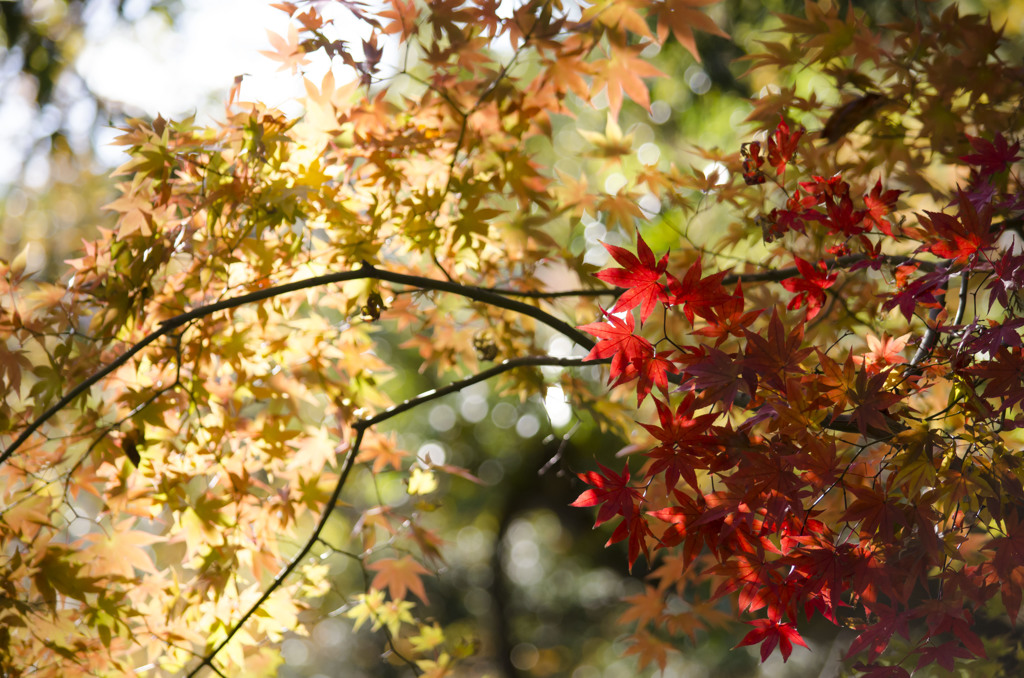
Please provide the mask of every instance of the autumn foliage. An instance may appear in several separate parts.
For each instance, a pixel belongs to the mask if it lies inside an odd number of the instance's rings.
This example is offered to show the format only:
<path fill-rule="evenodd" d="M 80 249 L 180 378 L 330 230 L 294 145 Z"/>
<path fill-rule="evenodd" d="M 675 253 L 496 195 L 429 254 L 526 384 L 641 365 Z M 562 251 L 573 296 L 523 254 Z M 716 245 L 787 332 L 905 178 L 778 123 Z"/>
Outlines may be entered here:
<path fill-rule="evenodd" d="M 1024 588 L 1024 340 L 1021 149 L 1024 78 L 1019 48 L 988 18 L 930 5 L 885 26 L 851 8 L 809 2 L 745 57 L 746 79 L 761 88 L 731 149 L 661 147 L 665 159 L 638 163 L 630 124 L 652 112 L 651 86 L 666 79 L 657 49 L 699 57 L 695 32 L 725 36 L 704 0 L 601 0 L 579 6 L 554 0 L 513 3 L 391 0 L 372 10 L 357 1 L 336 3 L 369 37 L 341 39 L 318 1 L 279 2 L 293 25 L 266 53 L 305 82 L 304 115 L 297 119 L 232 94 L 222 124 L 206 129 L 189 120 L 131 121 L 118 140 L 131 157 L 118 171 L 117 228 L 86 244 L 62 281 L 37 281 L 21 257 L 3 265 L 0 364 L 5 386 L 0 482 L 0 674 L 12 676 L 131 675 L 140 665 L 158 674 L 273 675 L 281 660 L 277 647 L 331 587 L 327 558 L 350 558 L 365 576 L 364 589 L 345 592 L 344 618 L 379 632 L 392 657 L 419 676 L 478 675 L 493 669 L 431 619 L 426 581 L 442 564 L 446 547 L 423 516 L 443 500 L 446 478 L 479 484 L 475 469 L 415 456 L 379 426 L 482 380 L 527 398 L 556 384 L 603 429 L 629 440 L 623 459 L 599 448 L 578 476 L 577 501 L 624 551 L 623 569 L 645 570 L 646 593 L 626 598 L 622 619 L 641 667 L 660 667 L 708 629 L 735 623 L 737 646 L 757 645 L 761 660 L 808 646 L 807 627 L 853 629 L 843 657 L 847 671 L 882 678 L 995 661 L 1011 640 L 978 633 L 980 620 L 1016 621 Z M 399 337 L 446 386 L 398 398 L 386 383 L 392 366 L 373 351 L 387 337 Z M 399 507 L 353 485 L 356 474 L 400 474 L 413 501 Z M 304 76 L 315 55 L 339 66 L 315 81 Z M 556 336 L 577 344 L 573 355 L 553 354 Z M 558 146 L 579 127 L 576 158 Z M 583 368 L 607 364 L 600 380 Z"/>

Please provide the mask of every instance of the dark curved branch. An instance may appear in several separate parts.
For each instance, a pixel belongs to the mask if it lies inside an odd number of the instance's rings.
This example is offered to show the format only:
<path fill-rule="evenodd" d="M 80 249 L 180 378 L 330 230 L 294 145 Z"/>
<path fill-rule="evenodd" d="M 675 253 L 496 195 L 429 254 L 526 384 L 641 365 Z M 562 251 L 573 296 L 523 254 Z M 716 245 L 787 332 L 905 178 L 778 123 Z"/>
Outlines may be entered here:
<path fill-rule="evenodd" d="M 932 308 L 929 314 L 929 318 L 932 324 L 928 326 L 923 336 L 921 343 L 910 362 L 911 369 L 907 374 L 921 374 L 920 365 L 934 350 L 941 332 L 936 324 L 943 307 Z M 969 284 L 967 272 L 962 272 L 961 284 L 958 297 L 958 307 L 953 325 L 958 325 L 962 320 L 967 301 Z M 947 292 L 949 285 L 949 278 L 946 282 Z"/>
<path fill-rule="evenodd" d="M 595 344 L 594 340 L 571 325 L 540 309 L 489 290 L 431 278 L 392 272 L 364 264 L 360 269 L 327 274 L 272 287 L 202 306 L 162 321 L 158 328 L 133 345 L 122 355 L 81 382 L 27 426 L 0 455 L 0 464 L 4 463 L 46 422 L 105 377 L 112 373 L 149 345 L 182 326 L 220 311 L 228 310 L 302 290 L 361 279 L 374 279 L 418 288 L 452 293 L 477 301 L 532 317 L 571 339 L 589 351 Z"/>
<path fill-rule="evenodd" d="M 623 292 L 624 288 L 613 287 L 601 289 L 581 289 L 550 292 L 534 291 L 523 291 L 505 288 L 488 288 L 493 292 L 504 296 L 535 299 L 550 299 L 566 297 L 584 297 L 617 296 Z M 730 285 L 741 281 L 745 283 L 768 282 L 779 282 L 799 275 L 799 270 L 795 266 L 759 273 L 738 273 L 725 276 L 722 280 L 722 285 Z M 843 268 L 855 263 L 871 260 L 866 254 L 852 254 L 837 258 L 823 260 L 829 269 L 837 266 Z M 909 257 L 894 255 L 880 255 L 872 260 L 892 265 L 899 265 L 913 261 Z M 916 262 L 922 270 L 931 271 L 939 265 L 935 262 Z"/>
<path fill-rule="evenodd" d="M 391 407 L 372 417 L 363 420 L 357 425 L 369 427 L 387 420 L 394 416 L 410 410 L 424 403 L 461 390 L 479 382 L 485 381 L 497 375 L 515 368 L 525 366 L 556 366 L 575 367 L 594 364 L 606 364 L 611 362 L 611 358 L 587 361 L 582 358 L 539 356 L 527 356 L 507 360 L 465 379 L 454 382 L 442 388 L 431 390 Z"/>
<path fill-rule="evenodd" d="M 208 667 L 219 673 L 212 663 L 218 653 L 222 651 L 246 623 L 284 582 L 320 539 L 320 535 L 336 506 L 359 451 L 366 430 L 395 416 L 430 401 L 458 391 L 507 371 L 524 366 L 580 366 L 584 364 L 582 358 L 568 358 L 545 356 L 526 356 L 507 360 L 490 368 L 465 379 L 454 382 L 442 388 L 428 391 L 373 416 L 355 422 L 352 427 L 356 432 L 356 439 L 346 455 L 337 484 L 325 506 L 320 519 L 304 545 L 267 587 L 261 596 L 229 630 L 222 642 L 204 656 L 202 662 L 187 675 L 192 678 L 204 667 Z M 593 362 L 609 362 L 605 360 Z"/>
<path fill-rule="evenodd" d="M 215 672 L 220 673 L 212 663 L 217 654 L 227 646 L 236 634 L 282 584 L 308 554 L 318 539 L 338 502 L 341 493 L 352 469 L 367 427 L 355 425 L 356 439 L 348 451 L 335 487 L 325 506 L 324 510 L 310 537 L 302 548 L 275 578 L 260 597 L 232 627 L 220 644 L 203 657 L 203 661 L 188 674 L 189 678 L 194 677 L 205 666 L 212 668 Z"/>

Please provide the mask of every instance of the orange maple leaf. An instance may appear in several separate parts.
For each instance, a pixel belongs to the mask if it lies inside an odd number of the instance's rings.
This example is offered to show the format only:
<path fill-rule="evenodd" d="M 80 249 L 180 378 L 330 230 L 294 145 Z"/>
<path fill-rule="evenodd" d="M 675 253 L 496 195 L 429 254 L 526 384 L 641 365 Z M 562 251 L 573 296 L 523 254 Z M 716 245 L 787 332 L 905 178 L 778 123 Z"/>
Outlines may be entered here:
<path fill-rule="evenodd" d="M 693 33 L 693 29 L 728 38 L 728 34 L 715 24 L 713 20 L 702 12 L 692 8 L 707 6 L 719 2 L 719 0 L 666 0 L 656 11 L 658 19 L 657 32 L 659 42 L 664 43 L 670 29 L 680 44 L 688 50 L 696 60 L 700 60 Z"/>
<path fill-rule="evenodd" d="M 368 565 L 368 568 L 377 572 L 371 583 L 372 588 L 380 590 L 386 587 L 391 598 L 396 601 L 405 599 L 407 592 L 411 591 L 426 604 L 428 600 L 420 576 L 432 574 L 409 555 L 399 559 L 385 558 Z"/>
<path fill-rule="evenodd" d="M 647 86 L 643 81 L 643 77 L 665 77 L 664 73 L 640 56 L 644 45 L 630 46 L 613 42 L 610 45 L 610 57 L 595 63 L 596 76 L 593 85 L 594 91 L 599 91 L 602 85 L 606 86 L 610 113 L 613 117 L 617 117 L 623 101 L 623 93 L 646 110 L 650 111 L 650 96 Z"/>

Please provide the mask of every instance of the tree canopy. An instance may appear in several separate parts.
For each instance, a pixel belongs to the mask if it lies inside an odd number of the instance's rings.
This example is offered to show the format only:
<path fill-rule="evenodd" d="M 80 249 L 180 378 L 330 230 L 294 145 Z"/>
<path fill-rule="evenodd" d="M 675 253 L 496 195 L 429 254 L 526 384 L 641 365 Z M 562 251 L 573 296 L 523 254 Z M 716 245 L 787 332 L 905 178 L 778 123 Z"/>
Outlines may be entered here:
<path fill-rule="evenodd" d="M 502 606 L 516 543 L 509 519 L 486 525 L 456 510 L 504 487 L 506 517 L 546 492 L 564 514 L 592 520 L 620 570 L 644 581 L 616 622 L 640 670 L 661 670 L 711 632 L 785 660 L 824 636 L 835 650 L 817 664 L 877 678 L 964 667 L 1013 676 L 1022 642 L 1016 626 L 1024 583 L 1024 326 L 1021 161 L 1023 78 L 1020 38 L 1004 20 L 954 5 L 915 3 L 882 17 L 824 0 L 772 18 L 774 31 L 752 36 L 737 19 L 745 3 L 704 0 L 491 1 L 338 1 L 361 32 L 321 14 L 321 1 L 278 2 L 293 24 L 267 52 L 306 84 L 301 118 L 230 95 L 220 125 L 162 119 L 128 121 L 118 141 L 131 158 L 116 171 L 115 225 L 84 244 L 60 278 L 45 279 L 23 254 L 0 263 L 0 369 L 6 388 L 0 411 L 0 672 L 4 675 L 277 675 L 284 645 L 328 617 L 371 632 L 384 675 L 575 675 L 580 660 L 533 646 L 506 647 L 512 628 L 481 639 L 472 602 L 457 610 L 437 597 L 464 579 Z M 488 539 L 494 566 L 489 568 L 459 550 Z M 489 415 L 482 385 L 507 398 L 489 414 L 493 429 L 468 427 Z M 730 72 L 708 37 L 745 53 Z M 535 547 L 519 564 L 548 557 Z M 326 59 L 336 68 L 310 75 Z"/>

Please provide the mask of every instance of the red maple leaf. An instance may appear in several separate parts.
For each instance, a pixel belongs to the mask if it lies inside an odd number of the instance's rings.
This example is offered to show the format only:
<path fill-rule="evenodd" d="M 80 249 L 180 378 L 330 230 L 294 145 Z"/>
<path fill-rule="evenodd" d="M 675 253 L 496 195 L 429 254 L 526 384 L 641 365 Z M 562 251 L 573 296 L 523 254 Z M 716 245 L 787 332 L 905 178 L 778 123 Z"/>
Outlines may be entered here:
<path fill-rule="evenodd" d="M 645 360 L 649 360 L 654 354 L 653 346 L 647 339 L 634 335 L 635 323 L 632 314 L 623 314 L 625 319 L 602 310 L 608 322 L 596 322 L 578 327 L 601 339 L 583 360 L 612 359 L 609 382 L 619 379 L 630 367 L 638 372 L 643 369 Z"/>
<path fill-rule="evenodd" d="M 661 537 L 659 548 L 668 548 L 683 543 L 683 561 L 687 567 L 693 562 L 701 551 L 705 543 L 703 531 L 697 528 L 696 523 L 703 515 L 705 507 L 703 501 L 696 500 L 684 493 L 677 490 L 673 490 L 677 505 L 650 512 L 647 514 L 670 524 Z"/>
<path fill-rule="evenodd" d="M 1009 348 L 1003 345 L 989 360 L 977 363 L 970 367 L 966 368 L 965 372 L 988 381 L 981 395 L 985 398 L 997 398 L 1002 401 L 1000 409 L 1005 412 L 1019 402 L 1024 401 L 1024 382 L 1021 377 L 1024 372 L 1024 351 L 1019 348 Z"/>
<path fill-rule="evenodd" d="M 786 168 L 787 162 L 791 161 L 795 153 L 798 142 L 805 130 L 802 126 L 791 132 L 790 127 L 780 115 L 780 121 L 773 134 L 768 140 L 767 157 L 768 163 L 777 169 L 777 175 L 782 175 Z"/>
<path fill-rule="evenodd" d="M 918 304 L 932 308 L 940 306 L 946 283 L 950 276 L 949 269 L 940 268 L 910 282 L 906 283 L 907 277 L 915 268 L 899 267 L 895 274 L 899 291 L 891 296 L 883 305 L 883 310 L 887 311 L 897 306 L 908 321 L 912 318 Z"/>
<path fill-rule="evenodd" d="M 870 610 L 878 619 L 863 630 L 858 637 L 854 639 L 846 653 L 846 658 L 851 658 L 868 649 L 868 660 L 872 661 L 880 655 L 888 645 L 893 634 L 898 632 L 903 638 L 909 640 L 910 636 L 908 623 L 911 617 L 911 612 L 897 612 L 881 604 L 874 604 Z"/>
<path fill-rule="evenodd" d="M 802 374 L 806 371 L 799 363 L 812 352 L 812 348 L 801 348 L 804 337 L 802 323 L 796 325 L 788 335 L 777 311 L 773 311 L 765 337 L 747 330 L 746 335 L 747 339 L 746 356 L 743 360 L 743 367 L 769 385 L 780 390 L 785 390 L 784 373 Z"/>
<path fill-rule="evenodd" d="M 624 469 L 621 475 L 598 463 L 603 475 L 592 471 L 578 474 L 579 478 L 596 489 L 587 489 L 571 505 L 577 507 L 587 507 L 600 505 L 594 527 L 598 527 L 618 514 L 629 519 L 634 513 L 635 503 L 643 499 L 638 490 L 629 486 L 630 478 L 628 464 L 624 465 Z"/>
<path fill-rule="evenodd" d="M 745 311 L 745 300 L 742 290 L 742 283 L 738 282 L 734 294 L 716 307 L 709 308 L 705 316 L 708 322 L 706 326 L 693 331 L 692 334 L 716 338 L 715 347 L 720 346 L 730 335 L 742 338 L 744 329 L 750 326 L 761 313 L 762 309 Z"/>
<path fill-rule="evenodd" d="M 955 640 L 950 640 L 935 646 L 927 646 L 921 649 L 917 669 L 933 663 L 937 663 L 949 672 L 954 671 L 957 658 L 971 658 L 975 656 Z"/>
<path fill-rule="evenodd" d="M 646 559 L 650 562 L 650 556 L 647 538 L 655 538 L 642 512 L 636 511 L 622 520 L 616 527 L 606 544 L 608 546 L 628 538 L 628 560 L 630 572 L 641 550 L 644 554 Z"/>
<path fill-rule="evenodd" d="M 891 543 L 894 538 L 896 525 L 906 525 L 906 517 L 898 504 L 898 499 L 887 496 L 885 492 L 872 487 L 847 486 L 847 489 L 854 494 L 857 498 L 847 509 L 842 518 L 843 522 L 852 522 L 861 521 L 859 534 L 870 537 L 876 535 L 884 542 Z"/>
<path fill-rule="evenodd" d="M 749 396 L 753 392 L 756 381 L 752 379 L 744 379 L 742 373 L 743 365 L 735 354 L 726 353 L 716 348 L 701 346 L 698 354 L 687 356 L 684 373 L 687 378 L 683 385 L 686 389 L 699 390 L 707 401 L 720 401 L 726 410 L 730 409 L 741 389 L 745 390 Z"/>
<path fill-rule="evenodd" d="M 794 643 L 804 647 L 808 647 L 794 625 L 790 623 L 780 623 L 774 620 L 766 619 L 759 619 L 748 623 L 756 627 L 748 633 L 736 647 L 751 645 L 761 643 L 760 653 L 762 662 L 766 661 L 777 645 L 785 663 L 792 652 Z"/>
<path fill-rule="evenodd" d="M 837 277 L 836 273 L 828 274 L 824 261 L 819 261 L 816 267 L 800 257 L 795 257 L 795 264 L 802 277 L 786 279 L 781 282 L 782 286 L 789 291 L 798 294 L 786 305 L 789 310 L 800 309 L 806 302 L 808 321 L 818 314 L 825 299 L 825 290 L 833 285 Z"/>
<path fill-rule="evenodd" d="M 673 351 L 664 351 L 643 356 L 637 361 L 627 363 L 618 378 L 613 385 L 617 386 L 638 379 L 637 387 L 638 407 L 656 385 L 665 392 L 668 386 L 668 373 L 674 374 L 678 371 L 675 364 L 669 359 Z"/>
<path fill-rule="evenodd" d="M 694 416 L 696 396 L 688 393 L 674 412 L 669 405 L 654 398 L 661 425 L 640 424 L 662 444 L 645 455 L 655 461 L 647 471 L 647 476 L 651 477 L 664 472 L 667 489 L 674 489 L 681 474 L 688 484 L 696 490 L 700 489 L 695 472 L 696 468 L 707 467 L 699 459 L 702 449 L 707 449 L 714 445 L 716 439 L 706 433 L 719 414 L 715 413 Z"/>
<path fill-rule="evenodd" d="M 700 314 L 703 318 L 709 315 L 714 307 L 729 301 L 731 297 L 720 283 L 728 272 L 724 271 L 702 278 L 702 262 L 700 258 L 689 268 L 681 281 L 668 273 L 668 297 L 666 303 L 670 305 L 681 305 L 688 321 L 692 324 L 695 314 Z"/>
<path fill-rule="evenodd" d="M 902 191 L 896 190 L 883 191 L 880 178 L 869 194 L 864 196 L 864 203 L 867 208 L 864 220 L 866 225 L 875 227 L 882 232 L 889 236 L 893 235 L 889 222 L 883 217 L 892 212 L 898 198 Z"/>
<path fill-rule="evenodd" d="M 999 259 L 992 259 L 992 265 L 993 275 L 987 286 L 990 292 L 989 299 L 989 311 L 997 300 L 1004 308 L 1008 308 L 1017 290 L 1024 286 L 1024 255 L 1016 254 L 1011 250 L 1006 250 Z"/>
<path fill-rule="evenodd" d="M 767 180 L 760 168 L 763 164 L 765 159 L 760 155 L 761 147 L 761 142 L 753 141 L 755 142 L 746 143 L 741 146 L 741 156 L 744 158 L 742 163 L 744 180 L 747 185 L 755 185 L 762 184 Z"/>
<path fill-rule="evenodd" d="M 602 270 L 596 274 L 598 278 L 613 285 L 628 289 L 618 299 L 612 312 L 629 311 L 639 305 L 641 309 L 640 322 L 645 322 L 652 312 L 657 302 L 666 300 L 665 286 L 662 280 L 666 270 L 668 258 L 667 252 L 657 263 L 653 253 L 638 232 L 637 237 L 637 251 L 639 258 L 627 250 L 618 246 L 602 243 L 608 252 L 622 268 Z"/>
<path fill-rule="evenodd" d="M 1017 154 L 1021 150 L 1019 141 L 1010 146 L 1002 133 L 997 133 L 994 143 L 981 138 L 966 135 L 975 153 L 959 157 L 959 159 L 968 164 L 978 166 L 981 177 L 987 177 L 1004 171 L 1009 165 L 1018 160 Z"/>
<path fill-rule="evenodd" d="M 993 236 L 990 232 L 992 213 L 992 205 L 986 205 L 979 213 L 966 192 L 958 191 L 959 214 L 955 216 L 939 212 L 926 212 L 918 217 L 920 224 L 930 231 L 929 235 L 938 236 L 939 240 L 924 244 L 921 248 L 943 258 L 951 259 L 958 263 L 967 263 L 968 259 L 981 250 L 990 247 L 993 242 Z"/>
<path fill-rule="evenodd" d="M 1009 513 L 1005 518 L 1006 536 L 991 539 L 983 548 L 995 552 L 991 564 L 1001 583 L 1002 600 L 1010 619 L 1016 619 L 1020 611 L 1022 594 L 1024 590 L 1024 525 L 1016 511 Z"/>

